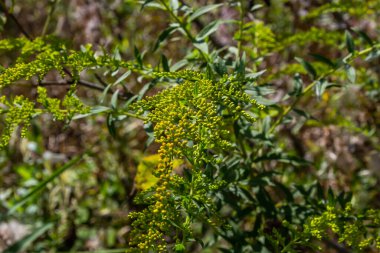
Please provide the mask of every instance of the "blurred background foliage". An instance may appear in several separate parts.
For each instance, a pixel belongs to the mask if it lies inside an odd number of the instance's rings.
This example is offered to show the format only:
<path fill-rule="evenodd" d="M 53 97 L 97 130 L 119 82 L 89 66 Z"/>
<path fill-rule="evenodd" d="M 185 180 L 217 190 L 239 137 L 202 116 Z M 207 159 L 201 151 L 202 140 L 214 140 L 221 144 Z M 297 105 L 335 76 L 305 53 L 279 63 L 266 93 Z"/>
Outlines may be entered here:
<path fill-rule="evenodd" d="M 347 31 L 351 34 L 351 40 L 357 48 L 364 48 L 380 37 L 380 1 L 277 0 L 257 1 L 185 1 L 178 1 L 185 11 L 187 5 L 194 9 L 213 4 L 222 4 L 187 24 L 191 33 L 199 35 L 206 26 L 216 20 L 221 21 L 214 32 L 205 36 L 213 62 L 224 61 L 227 65 L 236 60 L 237 48 L 245 52 L 247 65 L 255 74 L 265 70 L 248 92 L 268 107 L 260 113 L 254 130 L 241 128 L 236 138 L 244 139 L 247 150 L 254 155 L 249 159 L 231 159 L 225 179 L 234 189 L 225 194 L 221 214 L 237 217 L 231 221 L 232 230 L 217 237 L 200 229 L 211 246 L 203 251 L 195 243 L 189 252 L 231 252 L 254 252 L 247 245 L 267 245 L 258 236 L 259 230 L 271 234 L 273 228 L 281 229 L 280 217 L 288 216 L 285 203 L 293 201 L 300 214 L 315 213 L 313 204 L 301 204 L 321 201 L 328 191 L 353 193 L 352 204 L 359 210 L 380 209 L 380 163 L 379 128 L 380 120 L 379 57 L 368 61 L 357 59 L 352 63 L 353 69 L 342 69 L 327 78 L 325 83 L 316 87 L 315 92 L 302 95 L 295 109 L 287 115 L 275 130 L 270 130 L 301 85 L 311 83 L 313 79 L 305 66 L 296 61 L 295 56 L 307 60 L 318 74 L 329 70 L 336 60 L 347 55 Z M 130 211 L 144 208 L 132 202 L 136 193 L 154 183 L 150 170 L 156 165 L 158 144 L 152 142 L 151 128 L 139 120 L 106 113 L 75 120 L 67 124 L 53 120 L 47 114 L 34 120 L 26 138 L 12 137 L 9 147 L 0 152 L 0 213 L 7 213 L 14 204 L 76 155 L 82 156 L 82 162 L 73 165 L 16 211 L 0 224 L 0 251 L 44 224 L 51 224 L 29 247 L 30 252 L 70 252 L 106 249 L 125 249 L 131 227 L 127 216 Z M 172 69 L 193 66 L 204 69 L 205 63 L 199 63 L 201 57 L 190 40 L 177 31 L 167 30 L 173 19 L 168 13 L 149 4 L 142 8 L 142 2 L 123 0 L 15 0 L 3 1 L 0 16 L 1 39 L 25 36 L 20 26 L 33 38 L 46 34 L 52 34 L 63 38 L 75 49 L 80 49 L 81 45 L 91 44 L 95 51 L 108 51 L 121 58 L 129 60 L 143 56 L 144 64 L 160 68 L 166 62 Z M 143 76 L 133 73 L 128 76 L 122 70 L 104 74 L 103 70 L 93 69 L 80 76 L 103 87 L 120 80 L 113 88 L 127 97 L 131 94 L 153 95 L 171 84 L 153 84 Z M 111 96 L 94 89 L 78 86 L 77 96 L 88 105 L 111 105 Z M 35 99 L 37 79 L 29 82 L 21 81 L 2 90 L 3 95 L 21 94 Z M 322 252 L 352 252 L 333 239 L 321 242 Z M 48 86 L 49 96 L 61 98 L 69 86 Z M 0 64 L 6 68 L 14 61 L 15 53 L 7 52 L 0 54 Z M 233 215 L 230 207 L 235 201 L 244 203 Z M 51 72 L 44 79 L 52 81 L 61 79 L 57 73 Z M 10 8 L 19 25 L 5 14 L 4 7 Z M 294 223 L 302 224 L 306 217 L 292 217 Z M 256 252 L 272 252 L 263 246 Z M 376 252 L 376 248 L 369 248 L 364 252 Z M 239 249 L 235 241 L 244 241 Z M 297 252 L 307 252 L 302 248 Z"/>

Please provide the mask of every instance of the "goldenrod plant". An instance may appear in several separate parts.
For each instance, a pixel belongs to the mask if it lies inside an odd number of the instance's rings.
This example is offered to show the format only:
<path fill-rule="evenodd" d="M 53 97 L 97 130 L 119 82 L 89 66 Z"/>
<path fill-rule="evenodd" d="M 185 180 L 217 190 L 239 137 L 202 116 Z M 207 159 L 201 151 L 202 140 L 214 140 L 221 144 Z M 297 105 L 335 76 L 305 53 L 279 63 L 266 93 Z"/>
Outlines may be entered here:
<path fill-rule="evenodd" d="M 0 220 L 5 224 L 13 219 L 29 225 L 28 234 L 15 242 L 0 244 L 8 252 L 88 252 L 303 252 L 376 252 L 380 249 L 379 172 L 379 80 L 378 61 L 380 54 L 379 31 L 380 1 L 271 1 L 187 1 L 165 0 L 125 1 L 46 1 L 45 6 L 34 0 L 20 1 L 0 1 L 1 58 L 0 77 L 1 148 L 0 157 L 0 206 Z M 31 3 L 41 10 L 41 17 L 32 13 Z M 67 8 L 77 14 L 68 14 Z M 82 29 L 79 36 L 75 29 Z"/>

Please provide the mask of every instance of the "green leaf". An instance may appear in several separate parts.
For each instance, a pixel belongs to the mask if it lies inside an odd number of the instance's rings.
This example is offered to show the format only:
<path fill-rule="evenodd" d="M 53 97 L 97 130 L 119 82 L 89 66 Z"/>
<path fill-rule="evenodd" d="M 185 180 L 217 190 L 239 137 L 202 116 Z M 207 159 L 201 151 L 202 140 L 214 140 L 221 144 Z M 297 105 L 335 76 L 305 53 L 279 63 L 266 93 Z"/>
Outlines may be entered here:
<path fill-rule="evenodd" d="M 178 0 L 170 0 L 170 5 L 171 9 L 175 12 L 177 11 L 179 7 L 179 3 Z"/>
<path fill-rule="evenodd" d="M 351 33 L 348 31 L 346 31 L 345 34 L 345 38 L 346 46 L 348 50 L 350 53 L 354 53 L 355 49 L 355 47 L 353 39 Z"/>
<path fill-rule="evenodd" d="M 335 205 L 336 203 L 336 201 L 335 196 L 333 191 L 329 186 L 327 194 L 328 201 L 328 204 Z"/>
<path fill-rule="evenodd" d="M 244 51 L 241 57 L 237 62 L 236 64 L 235 71 L 237 72 L 237 76 L 239 76 L 241 78 L 245 77 L 246 58 L 246 55 Z"/>
<path fill-rule="evenodd" d="M 112 96 L 111 101 L 111 107 L 114 109 L 118 108 L 117 107 L 117 102 L 118 98 L 119 90 L 116 90 Z"/>
<path fill-rule="evenodd" d="M 295 59 L 299 62 L 306 71 L 310 74 L 313 79 L 316 79 L 317 75 L 317 73 L 313 66 L 308 62 L 300 58 L 296 57 Z"/>
<path fill-rule="evenodd" d="M 263 135 L 267 137 L 268 136 L 271 124 L 271 118 L 268 116 L 264 118 L 262 127 L 262 131 Z"/>
<path fill-rule="evenodd" d="M 116 136 L 116 134 L 115 119 L 112 114 L 109 114 L 107 117 L 107 122 L 106 120 L 107 126 L 107 127 L 111 136 L 115 138 Z"/>
<path fill-rule="evenodd" d="M 365 41 L 371 46 L 373 46 L 373 42 L 369 36 L 363 31 L 359 31 L 358 33 L 361 38 Z"/>
<path fill-rule="evenodd" d="M 37 239 L 48 230 L 53 227 L 53 224 L 51 222 L 40 227 L 35 230 L 30 234 L 26 236 L 5 250 L 3 253 L 15 253 L 19 252 L 24 251 Z"/>
<path fill-rule="evenodd" d="M 303 88 L 303 81 L 300 75 L 298 73 L 294 76 L 294 80 L 293 84 L 294 88 L 293 89 L 289 94 L 289 95 L 298 97 L 302 94 Z"/>
<path fill-rule="evenodd" d="M 129 69 L 127 72 L 126 72 L 122 75 L 114 82 L 112 86 L 116 85 L 120 83 L 126 79 L 126 78 L 130 76 L 131 72 Z"/>
<path fill-rule="evenodd" d="M 46 187 L 48 183 L 52 182 L 55 179 L 59 177 L 62 173 L 76 164 L 83 159 L 83 156 L 79 156 L 75 158 L 74 158 L 70 161 L 53 172 L 54 173 L 45 180 L 40 183 L 23 197 L 19 200 L 16 203 L 8 212 L 7 215 L 10 215 L 14 213 L 17 209 L 18 208 L 22 206 L 30 199 L 39 192 Z"/>
<path fill-rule="evenodd" d="M 154 1 L 155 0 L 145 0 L 141 7 L 140 11 L 144 9 L 145 6 Z"/>
<path fill-rule="evenodd" d="M 170 67 L 168 61 L 168 60 L 164 54 L 162 54 L 161 59 L 163 70 L 166 72 L 170 72 Z"/>
<path fill-rule="evenodd" d="M 159 48 L 160 44 L 166 40 L 169 36 L 170 35 L 174 32 L 179 28 L 179 24 L 176 24 L 176 26 L 171 26 L 167 28 L 163 31 L 162 31 L 157 40 L 153 49 L 153 53 L 154 52 Z"/>
<path fill-rule="evenodd" d="M 331 67 L 334 68 L 336 67 L 336 64 L 329 59 L 319 54 L 310 54 L 314 59 Z"/>
<path fill-rule="evenodd" d="M 199 41 L 203 40 L 204 39 L 213 33 L 216 32 L 220 24 L 224 23 L 223 22 L 219 20 L 216 20 L 210 23 L 202 29 L 196 37 L 196 40 Z"/>
<path fill-rule="evenodd" d="M 375 59 L 379 57 L 380 57 L 380 50 L 376 49 L 373 49 L 369 55 L 365 58 L 365 61 L 370 61 Z"/>
<path fill-rule="evenodd" d="M 85 114 L 80 114 L 73 117 L 74 120 L 84 118 L 89 116 L 98 114 L 106 112 L 111 111 L 111 108 L 104 106 L 94 106 L 96 107 L 92 107 L 89 113 Z"/>
<path fill-rule="evenodd" d="M 306 111 L 294 108 L 293 107 L 293 111 L 299 115 L 307 119 L 309 119 L 313 117 L 308 113 Z"/>
<path fill-rule="evenodd" d="M 262 70 L 258 72 L 253 73 L 249 73 L 245 74 L 245 78 L 250 79 L 256 79 L 262 75 L 266 72 L 265 68 L 264 70 Z"/>
<path fill-rule="evenodd" d="M 348 79 L 351 83 L 355 83 L 356 79 L 356 73 L 355 68 L 348 64 L 346 64 L 344 68 Z"/>
<path fill-rule="evenodd" d="M 190 17 L 189 15 L 188 21 L 190 22 L 194 20 L 200 16 L 209 12 L 224 5 L 225 4 L 213 4 L 215 5 L 210 5 L 204 6 L 194 11 L 194 12 Z"/>
<path fill-rule="evenodd" d="M 171 68 L 172 71 L 176 71 L 180 69 L 188 64 L 188 60 L 187 59 L 183 59 L 179 61 L 172 65 Z"/>
<path fill-rule="evenodd" d="M 194 42 L 194 47 L 196 48 L 207 55 L 208 55 L 209 51 L 208 48 L 208 44 L 205 42 L 196 42 L 195 44 Z"/>
<path fill-rule="evenodd" d="M 255 4 L 257 5 L 253 5 L 250 10 L 251 13 L 252 11 L 252 13 L 262 8 L 264 6 L 261 4 Z"/>
<path fill-rule="evenodd" d="M 318 81 L 316 84 L 315 88 L 315 92 L 317 97 L 320 98 L 323 93 L 325 89 L 325 82 L 323 79 L 322 81 Z"/>
<path fill-rule="evenodd" d="M 140 67 L 142 67 L 143 64 L 142 60 L 142 56 L 139 51 L 137 47 L 135 45 L 134 50 L 134 55 L 136 60 Z"/>
<path fill-rule="evenodd" d="M 212 65 L 213 69 L 221 76 L 222 76 L 227 73 L 227 68 L 226 64 L 224 60 L 220 58 L 219 58 L 213 62 Z"/>
<path fill-rule="evenodd" d="M 321 79 L 323 80 L 319 80 L 316 84 L 315 89 L 316 96 L 319 98 L 321 97 L 326 89 L 326 88 L 334 86 L 333 84 L 326 81 L 327 80 Z"/>

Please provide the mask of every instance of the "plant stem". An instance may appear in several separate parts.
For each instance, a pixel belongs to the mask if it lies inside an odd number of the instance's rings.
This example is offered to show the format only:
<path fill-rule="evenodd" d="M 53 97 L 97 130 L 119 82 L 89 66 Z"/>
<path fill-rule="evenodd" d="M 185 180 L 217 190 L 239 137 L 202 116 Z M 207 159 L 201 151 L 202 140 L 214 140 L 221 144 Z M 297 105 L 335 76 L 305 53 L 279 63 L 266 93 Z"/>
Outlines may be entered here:
<path fill-rule="evenodd" d="M 135 118 L 145 121 L 148 120 L 147 118 L 139 115 L 135 114 L 125 111 L 123 111 L 119 112 L 123 115 L 124 115 Z"/>
<path fill-rule="evenodd" d="M 185 33 L 189 40 L 194 44 L 197 42 L 195 38 L 191 33 L 186 27 L 186 24 L 179 19 L 179 18 L 167 4 L 165 1 L 166 0 L 160 0 L 161 3 L 173 18 L 180 26 Z M 197 49 L 200 53 L 203 59 L 207 62 L 208 62 L 208 59 L 200 49 Z"/>
<path fill-rule="evenodd" d="M 239 2 L 239 11 L 240 15 L 239 26 L 239 30 L 238 47 L 238 53 L 239 57 L 240 57 L 242 49 L 242 40 L 244 24 L 244 18 L 243 1 L 241 0 Z"/>
<path fill-rule="evenodd" d="M 41 35 L 42 36 L 46 35 L 47 29 L 51 21 L 52 16 L 55 10 L 56 4 L 59 1 L 57 0 L 53 0 L 53 2 L 51 4 L 50 8 L 46 21 L 45 21 L 43 29 Z"/>

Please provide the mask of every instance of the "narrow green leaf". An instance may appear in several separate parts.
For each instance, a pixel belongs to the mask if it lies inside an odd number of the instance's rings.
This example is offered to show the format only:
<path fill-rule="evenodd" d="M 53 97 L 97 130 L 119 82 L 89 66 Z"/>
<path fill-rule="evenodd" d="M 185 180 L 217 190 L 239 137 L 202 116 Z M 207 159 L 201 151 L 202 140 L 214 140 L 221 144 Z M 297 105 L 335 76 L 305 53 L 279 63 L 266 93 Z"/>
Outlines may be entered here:
<path fill-rule="evenodd" d="M 224 5 L 225 4 L 213 4 L 215 5 L 210 5 L 204 6 L 194 11 L 192 15 L 189 16 L 188 21 L 190 22 L 194 20 L 200 16 L 209 12 Z"/>
<path fill-rule="evenodd" d="M 346 46 L 348 50 L 350 53 L 354 53 L 355 49 L 355 47 L 353 39 L 351 33 L 348 31 L 346 31 L 345 34 L 345 38 Z"/>
<path fill-rule="evenodd" d="M 238 76 L 241 78 L 245 77 L 246 58 L 246 55 L 244 51 L 243 54 L 239 60 L 238 60 L 236 64 L 235 71 L 236 71 Z"/>
<path fill-rule="evenodd" d="M 325 89 L 324 82 L 325 84 L 324 80 L 321 80 L 320 82 L 319 80 L 315 86 L 315 92 L 317 97 L 320 98 L 323 93 Z"/>
<path fill-rule="evenodd" d="M 77 115 L 73 117 L 74 120 L 84 118 L 89 116 L 98 114 L 110 111 L 111 109 L 111 108 L 104 106 L 94 106 L 96 107 L 92 107 L 89 113 L 85 114 L 83 114 Z"/>
<path fill-rule="evenodd" d="M 117 108 L 117 104 L 118 98 L 119 90 L 116 90 L 112 96 L 111 101 L 111 106 L 114 110 L 115 109 Z"/>
<path fill-rule="evenodd" d="M 323 94 L 327 88 L 335 86 L 333 83 L 330 83 L 324 79 L 323 79 L 319 81 L 318 81 L 315 87 L 315 92 L 317 97 L 320 98 Z"/>
<path fill-rule="evenodd" d="M 142 57 L 137 47 L 135 45 L 134 49 L 134 53 L 135 59 L 136 59 L 138 64 L 141 66 L 143 65 L 142 58 Z"/>
<path fill-rule="evenodd" d="M 105 100 L 107 96 L 108 92 L 111 88 L 113 85 L 113 83 L 108 84 L 107 86 L 103 91 L 100 97 L 100 103 L 104 103 Z"/>
<path fill-rule="evenodd" d="M 257 5 L 253 5 L 250 10 L 251 13 L 252 11 L 252 13 L 262 8 L 264 6 L 261 4 L 255 4 Z"/>
<path fill-rule="evenodd" d="M 109 114 L 107 117 L 107 122 L 106 120 L 108 131 L 109 129 L 109 132 L 112 137 L 116 137 L 116 130 L 115 123 L 115 119 L 112 114 Z"/>
<path fill-rule="evenodd" d="M 209 51 L 208 48 L 208 44 L 205 42 L 198 42 L 200 43 L 196 42 L 198 43 L 194 43 L 194 47 L 196 48 L 207 55 L 208 55 Z"/>
<path fill-rule="evenodd" d="M 293 111 L 299 115 L 307 119 L 310 119 L 311 118 L 310 114 L 303 110 L 298 109 L 294 108 L 293 107 Z"/>
<path fill-rule="evenodd" d="M 170 67 L 168 61 L 168 60 L 164 54 L 162 54 L 161 59 L 163 70 L 166 72 L 170 72 Z"/>
<path fill-rule="evenodd" d="M 144 9 L 145 6 L 154 1 L 155 0 L 145 0 L 142 5 L 140 11 Z"/>
<path fill-rule="evenodd" d="M 126 72 L 117 79 L 113 85 L 116 85 L 120 83 L 126 79 L 131 74 L 131 70 L 129 70 Z"/>
<path fill-rule="evenodd" d="M 319 54 L 310 54 L 314 59 L 331 67 L 334 68 L 336 67 L 336 64 L 329 59 Z"/>
<path fill-rule="evenodd" d="M 328 204 L 330 204 L 334 206 L 336 203 L 335 195 L 332 189 L 329 186 L 327 194 L 328 201 Z"/>
<path fill-rule="evenodd" d="M 289 94 L 289 95 L 298 97 L 299 96 L 302 94 L 303 88 L 303 81 L 300 75 L 298 73 L 294 76 L 293 89 Z"/>
<path fill-rule="evenodd" d="M 79 156 L 74 158 L 64 165 L 59 168 L 49 177 L 45 180 L 40 183 L 28 193 L 23 197 L 19 200 L 16 203 L 8 212 L 7 215 L 10 215 L 14 213 L 17 209 L 23 205 L 32 197 L 47 186 L 47 184 L 51 182 L 64 172 L 66 170 L 70 168 L 74 165 L 76 164 L 83 159 L 83 156 Z"/>
<path fill-rule="evenodd" d="M 245 78 L 250 79 L 256 79 L 262 75 L 267 71 L 265 69 L 254 73 L 247 73 L 245 76 Z"/>
<path fill-rule="evenodd" d="M 310 74 L 313 79 L 315 79 L 317 77 L 317 73 L 313 66 L 308 62 L 300 58 L 296 57 L 295 59 L 301 64 L 306 71 Z"/>
<path fill-rule="evenodd" d="M 178 29 L 179 25 L 178 24 L 175 26 L 171 26 L 162 31 L 157 40 L 153 49 L 153 53 L 154 52 L 159 48 L 160 44 L 164 42 L 170 35 Z"/>
<path fill-rule="evenodd" d="M 180 69 L 188 64 L 188 60 L 187 59 L 183 59 L 179 61 L 172 65 L 171 68 L 172 71 L 176 71 Z"/>
<path fill-rule="evenodd" d="M 344 68 L 348 79 L 351 83 L 355 83 L 356 79 L 356 73 L 355 68 L 348 64 L 346 64 Z"/>
<path fill-rule="evenodd" d="M 264 118 L 262 128 L 262 133 L 265 134 L 263 135 L 267 137 L 268 136 L 271 124 L 271 118 L 268 116 Z"/>
<path fill-rule="evenodd" d="M 204 39 L 213 33 L 216 32 L 220 24 L 224 23 L 223 22 L 219 20 L 215 20 L 203 28 L 196 37 L 197 41 L 200 41 Z"/>
<path fill-rule="evenodd" d="M 170 0 L 170 6 L 172 10 L 176 12 L 178 10 L 179 6 L 179 1 L 177 0 Z"/>
<path fill-rule="evenodd" d="M 363 31 L 359 31 L 358 33 L 361 38 L 365 41 L 371 46 L 373 46 L 373 42 L 369 36 Z"/>
<path fill-rule="evenodd" d="M 380 50 L 377 49 L 373 49 L 369 55 L 365 58 L 365 61 L 371 61 L 379 57 L 380 57 Z"/>
<path fill-rule="evenodd" d="M 53 224 L 51 222 L 40 227 L 35 230 L 30 234 L 26 236 L 5 250 L 3 253 L 17 253 L 23 251 L 24 251 L 37 239 L 48 230 L 53 227 Z"/>

